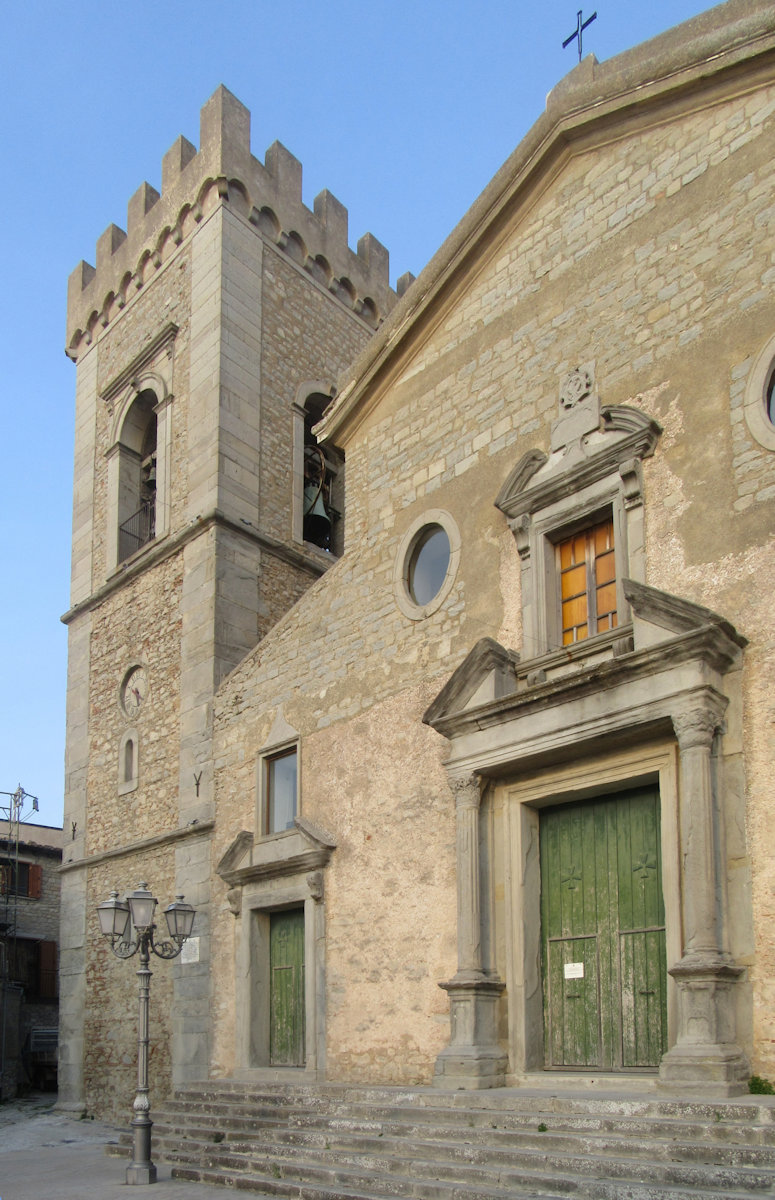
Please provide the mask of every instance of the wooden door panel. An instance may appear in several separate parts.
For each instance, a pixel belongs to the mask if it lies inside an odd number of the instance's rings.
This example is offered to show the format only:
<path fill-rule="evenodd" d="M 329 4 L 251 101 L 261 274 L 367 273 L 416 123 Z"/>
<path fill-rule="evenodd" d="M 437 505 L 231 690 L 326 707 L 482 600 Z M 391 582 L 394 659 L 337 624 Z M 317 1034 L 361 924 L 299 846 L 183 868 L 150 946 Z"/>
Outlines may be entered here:
<path fill-rule="evenodd" d="M 305 1012 L 304 1003 L 304 909 L 293 909 L 272 914 L 270 920 L 270 1063 L 277 1066 L 303 1066 L 305 1061 L 304 1052 Z"/>
<path fill-rule="evenodd" d="M 540 820 L 541 906 L 547 1067 L 582 1066 L 615 1069 L 657 1065 L 666 1047 L 666 979 L 664 913 L 660 853 L 659 795 L 654 787 L 542 811 Z M 583 980 L 569 980 L 563 975 L 569 962 L 583 963 Z M 573 946 L 587 945 L 583 954 Z"/>
<path fill-rule="evenodd" d="M 553 1015 L 550 1040 L 550 1066 L 586 1067 L 599 1068 L 601 1060 L 597 947 L 597 937 L 556 939 L 550 941 L 548 949 L 550 1001 Z"/>
<path fill-rule="evenodd" d="M 667 1024 L 665 962 L 665 929 L 620 933 L 622 1020 L 622 1067 L 643 1067 L 657 1064 L 667 1048 Z"/>

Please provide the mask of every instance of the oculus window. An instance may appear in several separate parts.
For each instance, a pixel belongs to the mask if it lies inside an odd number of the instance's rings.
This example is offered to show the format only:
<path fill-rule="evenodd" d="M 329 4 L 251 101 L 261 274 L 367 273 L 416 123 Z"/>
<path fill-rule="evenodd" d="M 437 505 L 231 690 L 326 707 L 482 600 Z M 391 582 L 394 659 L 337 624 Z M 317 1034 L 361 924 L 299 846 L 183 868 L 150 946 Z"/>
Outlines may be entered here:
<path fill-rule="evenodd" d="M 403 614 L 413 620 L 421 619 L 436 611 L 443 603 L 454 585 L 460 560 L 461 542 L 459 530 L 452 516 L 444 510 L 435 509 L 426 511 L 412 523 L 403 536 L 395 559 L 393 581 L 395 599 Z"/>
<path fill-rule="evenodd" d="M 423 606 L 431 602 L 438 594 L 445 581 L 451 553 L 449 538 L 442 526 L 437 524 L 429 524 L 421 533 L 409 559 L 407 573 L 407 585 L 410 597 L 418 606 Z"/>
<path fill-rule="evenodd" d="M 758 443 L 766 449 L 775 451 L 775 336 L 772 336 L 761 349 L 752 366 L 747 379 L 743 400 L 744 417 L 750 433 Z"/>

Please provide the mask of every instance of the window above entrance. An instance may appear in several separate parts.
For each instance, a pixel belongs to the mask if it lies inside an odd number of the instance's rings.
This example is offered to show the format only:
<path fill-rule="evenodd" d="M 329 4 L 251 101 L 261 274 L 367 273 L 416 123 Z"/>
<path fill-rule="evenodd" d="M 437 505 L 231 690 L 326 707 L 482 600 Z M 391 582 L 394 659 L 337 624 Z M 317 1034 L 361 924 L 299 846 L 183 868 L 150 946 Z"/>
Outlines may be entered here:
<path fill-rule="evenodd" d="M 494 503 L 508 519 L 520 556 L 524 648 L 522 660 L 540 657 L 580 643 L 592 651 L 597 639 L 630 622 L 629 606 L 624 590 L 624 579 L 645 582 L 642 460 L 653 454 L 661 429 L 657 423 L 639 410 L 622 406 L 600 406 L 594 379 L 593 362 L 573 370 L 561 383 L 557 419 L 553 422 L 549 455 L 538 449 L 525 454 L 507 478 Z"/>
<path fill-rule="evenodd" d="M 558 542 L 554 548 L 560 600 L 562 644 L 568 645 L 616 627 L 617 623 L 616 578 L 613 519 L 609 517 Z"/>

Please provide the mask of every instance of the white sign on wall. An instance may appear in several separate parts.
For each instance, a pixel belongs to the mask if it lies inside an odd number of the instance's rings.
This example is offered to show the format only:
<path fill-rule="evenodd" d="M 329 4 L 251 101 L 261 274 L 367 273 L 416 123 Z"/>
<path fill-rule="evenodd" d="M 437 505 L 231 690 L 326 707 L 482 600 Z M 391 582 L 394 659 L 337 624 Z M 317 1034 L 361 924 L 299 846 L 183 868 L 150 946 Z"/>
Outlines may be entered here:
<path fill-rule="evenodd" d="M 199 937 L 189 937 L 183 944 L 180 957 L 182 963 L 199 963 Z"/>
<path fill-rule="evenodd" d="M 568 963 L 564 964 L 564 977 L 566 980 L 573 979 L 584 979 L 584 962 L 578 962 L 576 963 Z"/>

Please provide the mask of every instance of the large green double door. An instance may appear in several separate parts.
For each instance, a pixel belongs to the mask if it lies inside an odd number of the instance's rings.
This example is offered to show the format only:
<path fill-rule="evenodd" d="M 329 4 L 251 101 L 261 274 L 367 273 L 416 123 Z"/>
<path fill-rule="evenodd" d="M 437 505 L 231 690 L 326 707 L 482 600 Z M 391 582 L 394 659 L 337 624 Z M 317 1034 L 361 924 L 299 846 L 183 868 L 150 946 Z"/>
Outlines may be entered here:
<path fill-rule="evenodd" d="M 660 848 L 659 794 L 655 787 L 549 809 L 540 813 L 541 903 L 546 1065 L 550 1068 L 586 1068 L 612 1070 L 656 1066 L 667 1047 L 665 925 Z"/>

